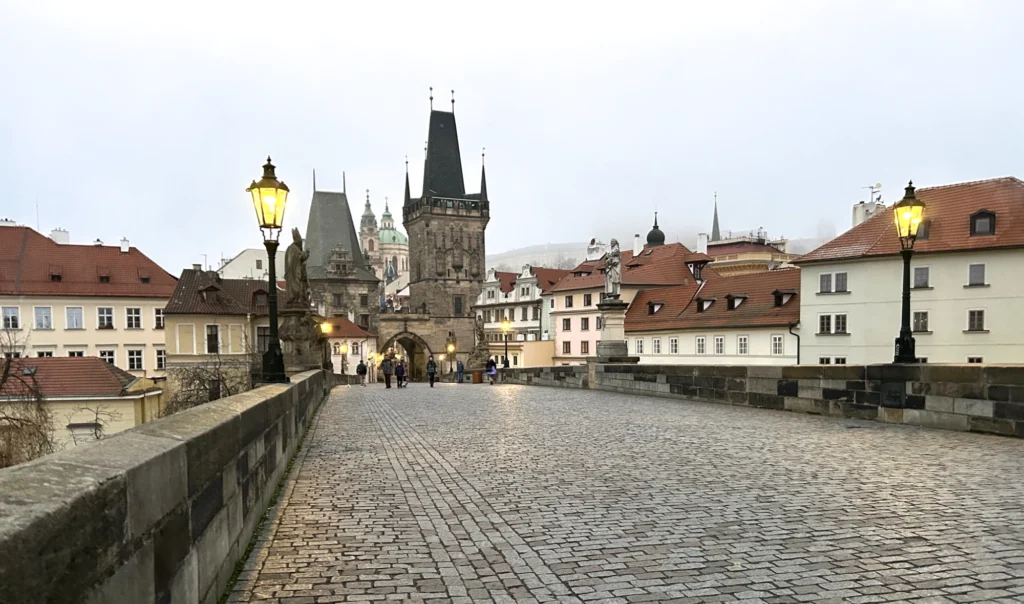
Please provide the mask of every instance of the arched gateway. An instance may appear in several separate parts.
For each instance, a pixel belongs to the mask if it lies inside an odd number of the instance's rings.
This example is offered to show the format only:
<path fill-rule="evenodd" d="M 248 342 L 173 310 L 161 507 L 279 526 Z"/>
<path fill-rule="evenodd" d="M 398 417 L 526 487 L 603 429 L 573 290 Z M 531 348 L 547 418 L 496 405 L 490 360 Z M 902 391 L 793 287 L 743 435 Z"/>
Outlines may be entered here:
<path fill-rule="evenodd" d="M 386 354 L 395 352 L 395 345 L 401 346 L 405 353 L 407 370 L 410 379 L 417 380 L 426 379 L 426 363 L 429 356 L 434 354 L 426 342 L 419 336 L 414 333 L 403 331 L 392 336 L 381 342 L 379 354 Z"/>

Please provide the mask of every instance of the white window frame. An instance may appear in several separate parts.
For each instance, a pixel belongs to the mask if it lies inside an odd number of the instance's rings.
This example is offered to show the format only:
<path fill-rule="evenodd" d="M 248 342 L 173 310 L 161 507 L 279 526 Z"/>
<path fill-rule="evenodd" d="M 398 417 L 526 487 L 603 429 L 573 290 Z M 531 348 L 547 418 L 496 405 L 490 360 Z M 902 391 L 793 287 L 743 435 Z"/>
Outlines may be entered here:
<path fill-rule="evenodd" d="M 55 330 L 53 318 L 53 306 L 33 306 L 33 326 L 35 330 Z M 37 312 L 41 309 L 47 309 L 49 312 L 49 327 L 39 327 Z"/>
<path fill-rule="evenodd" d="M 204 336 L 202 350 L 204 355 L 211 354 L 222 354 L 224 351 L 223 340 L 221 332 L 220 325 L 216 323 L 210 324 L 204 324 Z M 217 327 L 217 351 L 213 353 L 209 352 L 208 341 L 208 327 L 213 326 Z"/>
<path fill-rule="evenodd" d="M 97 352 L 97 356 L 116 366 L 116 349 L 102 349 Z M 104 358 L 105 353 L 108 358 Z"/>
<path fill-rule="evenodd" d="M 20 310 L 20 306 L 2 306 L 0 309 L 0 320 L 2 320 L 2 325 L 0 325 L 3 329 L 18 330 L 22 329 L 23 322 L 21 321 Z M 9 316 L 14 318 L 17 324 L 16 326 L 9 326 L 8 321 Z M 14 310 L 14 314 L 8 315 L 8 310 Z"/>
<path fill-rule="evenodd" d="M 833 293 L 848 293 L 850 290 L 849 277 L 849 273 L 846 271 L 840 271 L 832 273 L 832 289 Z M 845 287 L 843 290 L 839 290 L 837 284 L 838 279 L 837 279 L 839 275 L 844 275 Z"/>
<path fill-rule="evenodd" d="M 80 358 L 84 357 L 85 350 L 68 350 L 68 358 Z"/>
<path fill-rule="evenodd" d="M 154 311 L 154 329 L 163 329 L 165 325 L 164 308 L 155 308 Z"/>
<path fill-rule="evenodd" d="M 644 354 L 644 340 L 642 337 L 634 338 L 634 353 L 638 355 Z"/>
<path fill-rule="evenodd" d="M 785 356 L 785 351 L 784 336 L 781 334 L 771 334 L 771 346 L 770 350 L 771 356 Z M 778 351 L 776 351 L 776 345 L 778 342 Z"/>
<path fill-rule="evenodd" d="M 929 310 L 914 310 L 911 314 L 911 327 L 913 333 L 931 333 L 930 326 L 930 314 Z M 917 315 L 922 314 L 924 315 L 924 321 L 926 329 L 922 330 L 916 329 L 917 325 Z"/>
<path fill-rule="evenodd" d="M 83 306 L 65 306 L 65 330 L 85 330 L 85 315 Z M 79 326 L 73 328 L 70 324 L 68 312 L 72 309 L 77 309 L 80 311 L 79 316 Z"/>
<path fill-rule="evenodd" d="M 819 357 L 818 362 L 819 365 L 831 365 L 831 357 L 826 356 L 824 357 Z"/>
<path fill-rule="evenodd" d="M 834 334 L 849 334 L 848 323 L 848 313 L 834 313 L 832 319 L 832 326 Z M 838 317 L 843 317 L 843 323 L 844 329 L 841 331 L 838 330 Z"/>
<path fill-rule="evenodd" d="M 833 319 L 831 313 L 820 313 L 818 316 L 817 334 L 829 334 L 833 333 Z M 828 330 L 822 330 L 822 319 L 826 317 L 828 318 Z"/>
<path fill-rule="evenodd" d="M 846 365 L 847 363 L 847 357 L 834 357 L 833 360 L 833 364 L 836 365 Z"/>
<path fill-rule="evenodd" d="M 911 288 L 914 289 L 931 289 L 930 270 L 930 266 L 926 265 L 922 266 L 913 266 Z M 917 273 L 918 269 L 926 271 L 926 281 L 925 285 L 919 286 L 917 284 Z"/>
<path fill-rule="evenodd" d="M 166 349 L 160 348 L 155 350 L 155 365 L 154 365 L 157 370 L 166 370 L 166 359 L 167 361 Z M 161 361 L 161 356 L 163 360 Z"/>
<path fill-rule="evenodd" d="M 984 364 L 984 356 L 971 355 L 966 357 L 967 363 L 972 364 Z"/>
<path fill-rule="evenodd" d="M 661 354 L 661 341 L 660 337 L 652 338 L 652 354 Z"/>
<path fill-rule="evenodd" d="M 981 333 L 988 331 L 987 326 L 987 313 L 985 308 L 968 308 L 966 315 L 966 319 L 967 323 L 965 331 L 972 333 Z M 982 328 L 979 330 L 971 330 L 970 317 L 972 312 L 982 312 Z"/>
<path fill-rule="evenodd" d="M 695 341 L 695 355 L 706 355 L 706 336 L 696 336 Z"/>
<path fill-rule="evenodd" d="M 669 341 L 669 348 L 670 354 L 678 354 L 678 337 L 672 337 Z"/>
<path fill-rule="evenodd" d="M 715 336 L 713 341 L 714 345 L 714 355 L 725 355 L 725 336 Z"/>
<path fill-rule="evenodd" d="M 144 371 L 144 349 L 133 348 L 126 350 L 126 356 L 128 371 Z M 137 355 L 138 367 L 132 367 L 133 353 L 138 353 Z"/>
<path fill-rule="evenodd" d="M 987 267 L 986 263 L 969 263 L 968 266 L 968 276 L 967 287 L 982 287 L 987 285 Z M 982 283 L 971 283 L 971 268 L 975 266 L 982 266 Z"/>
<path fill-rule="evenodd" d="M 125 307 L 126 329 L 136 330 L 143 329 L 142 314 L 142 307 Z M 138 326 L 132 326 L 131 324 L 133 318 L 138 318 Z M 132 312 L 136 313 L 134 317 L 133 317 Z"/>
<path fill-rule="evenodd" d="M 573 300 L 574 296 L 572 295 L 566 295 L 563 300 L 566 309 L 572 308 L 574 307 L 573 305 L 574 301 Z"/>
<path fill-rule="evenodd" d="M 833 277 L 833 273 L 829 272 L 825 273 L 818 273 L 818 282 L 819 288 L 817 293 L 832 293 L 834 286 Z M 826 277 L 824 276 L 828 276 L 829 280 L 828 289 L 822 289 L 822 277 Z"/>
<path fill-rule="evenodd" d="M 749 335 L 737 335 L 737 355 L 749 355 Z"/>
<path fill-rule="evenodd" d="M 105 307 L 97 307 L 97 329 L 114 329 L 116 314 L 114 307 L 103 306 Z M 104 310 L 110 310 L 110 315 L 109 328 L 104 327 L 105 324 L 100 321 L 104 318 L 103 313 Z"/>

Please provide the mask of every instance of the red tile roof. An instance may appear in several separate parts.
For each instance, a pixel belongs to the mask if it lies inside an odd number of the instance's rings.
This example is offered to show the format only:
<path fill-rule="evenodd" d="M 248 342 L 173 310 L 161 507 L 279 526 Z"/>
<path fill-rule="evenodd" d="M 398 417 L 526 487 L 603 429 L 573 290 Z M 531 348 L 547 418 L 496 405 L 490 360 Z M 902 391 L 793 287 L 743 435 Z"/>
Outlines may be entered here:
<path fill-rule="evenodd" d="M 11 371 L 10 375 L 0 392 L 0 396 L 22 396 L 31 388 L 33 379 L 43 397 L 70 396 L 120 396 L 125 393 L 125 389 L 137 380 L 135 376 L 97 357 L 50 357 L 40 358 L 0 359 L 0 372 Z M 25 375 L 26 371 L 34 371 L 34 375 Z"/>
<path fill-rule="evenodd" d="M 566 270 L 538 267 L 532 267 L 531 271 L 533 275 L 537 277 L 538 286 L 542 292 L 548 292 L 562 279 L 571 273 L 571 271 Z"/>
<path fill-rule="evenodd" d="M 495 274 L 499 281 L 499 288 L 501 292 L 506 293 L 512 292 L 515 286 L 515 283 L 520 273 L 510 272 L 495 271 Z"/>
<path fill-rule="evenodd" d="M 917 196 L 925 205 L 925 219 L 928 224 L 928 238 L 915 241 L 914 253 L 944 252 L 1024 246 L 1024 182 L 1014 177 L 1000 178 L 918 189 Z M 861 224 L 796 260 L 798 264 L 869 257 L 897 255 L 901 249 L 890 207 L 878 213 Z M 995 212 L 995 234 L 987 236 L 970 236 L 970 216 L 982 210 Z"/>
<path fill-rule="evenodd" d="M 774 290 L 798 291 L 800 283 L 800 269 L 791 268 L 734 276 L 709 278 L 700 290 L 693 285 L 641 290 L 636 296 L 627 312 L 625 326 L 626 332 L 634 332 L 673 329 L 733 328 L 777 326 L 782 327 L 799 321 L 799 293 L 781 307 L 775 307 Z M 702 312 L 698 312 L 694 296 L 705 299 L 716 298 L 712 305 Z M 728 309 L 728 295 L 746 295 L 745 299 L 733 310 Z M 649 302 L 664 304 L 653 316 L 649 314 Z"/>
<path fill-rule="evenodd" d="M 695 280 L 686 262 L 707 261 L 702 255 L 693 253 L 680 243 L 673 243 L 646 248 L 635 258 L 631 250 L 621 252 L 622 285 L 640 286 L 653 285 L 681 285 L 687 282 L 691 283 Z M 554 286 L 550 291 L 567 291 L 602 287 L 604 283 L 603 260 L 583 262 Z M 581 276 L 574 276 L 579 272 L 587 273 Z M 714 274 L 705 267 L 706 274 Z"/>
<path fill-rule="evenodd" d="M 175 289 L 176 279 L 135 247 L 130 247 L 128 252 L 121 252 L 119 246 L 80 245 L 60 244 L 30 228 L 20 227 L 0 227 L 0 294 L 17 295 L 74 296 L 106 296 L 168 298 Z"/>
<path fill-rule="evenodd" d="M 327 337 L 354 338 L 375 338 L 375 334 L 365 330 L 351 321 L 344 317 L 329 317 L 322 320 L 331 325 L 331 330 Z"/>
<path fill-rule="evenodd" d="M 195 314 L 243 316 L 250 314 L 257 316 L 265 316 L 270 313 L 265 299 L 268 292 L 268 285 L 266 281 L 250 279 L 223 279 L 216 272 L 186 269 L 182 273 L 177 285 L 164 311 L 166 315 L 183 314 Z M 279 291 L 278 296 L 280 303 L 282 295 Z"/>

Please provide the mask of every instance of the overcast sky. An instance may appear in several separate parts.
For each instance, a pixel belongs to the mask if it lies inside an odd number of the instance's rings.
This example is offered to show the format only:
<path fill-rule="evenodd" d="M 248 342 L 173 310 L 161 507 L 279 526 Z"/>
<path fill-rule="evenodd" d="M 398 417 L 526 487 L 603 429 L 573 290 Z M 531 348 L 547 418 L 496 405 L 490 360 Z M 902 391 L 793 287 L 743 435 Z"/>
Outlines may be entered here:
<path fill-rule="evenodd" d="M 0 214 L 35 227 L 38 201 L 40 229 L 68 228 L 73 242 L 130 240 L 174 274 L 207 254 L 211 262 L 262 242 L 244 189 L 270 153 L 292 191 L 285 222 L 305 230 L 314 167 L 319 189 L 340 190 L 344 170 L 357 221 L 367 187 L 378 214 L 387 195 L 397 211 L 403 194 L 404 156 L 409 156 L 414 194 L 420 189 L 431 85 L 437 108 L 448 108 L 453 88 L 468 192 L 479 190 L 480 148 L 486 146 L 492 217 L 486 240 L 491 253 L 537 243 L 630 237 L 648 231 L 655 208 L 669 240 L 710 228 L 713 194 L 717 190 L 722 229 L 748 230 L 762 225 L 773 236 L 801 237 L 849 227 L 850 204 L 866 197 L 864 186 L 881 181 L 885 200 L 896 201 L 909 177 L 922 186 L 1009 175 L 1024 176 L 1023 2 L 1017 0 L 601 2 L 292 2 L 181 0 L 175 2 L 0 0 L 0 177 L 4 183 Z"/>

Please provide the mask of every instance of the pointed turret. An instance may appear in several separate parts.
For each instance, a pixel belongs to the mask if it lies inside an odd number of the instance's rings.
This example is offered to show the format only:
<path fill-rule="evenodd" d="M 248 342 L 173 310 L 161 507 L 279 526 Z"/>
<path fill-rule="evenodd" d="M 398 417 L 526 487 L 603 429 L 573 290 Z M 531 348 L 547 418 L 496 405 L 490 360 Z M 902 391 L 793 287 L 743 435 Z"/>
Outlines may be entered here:
<path fill-rule="evenodd" d="M 721 240 L 718 214 L 717 207 L 717 192 L 715 196 L 714 213 L 713 224 L 711 236 L 711 241 L 717 241 Z"/>
<path fill-rule="evenodd" d="M 488 201 L 487 192 L 485 167 L 482 163 L 481 172 L 480 197 L 480 201 Z"/>
<path fill-rule="evenodd" d="M 408 160 L 406 159 L 405 189 L 404 204 L 408 205 L 411 199 L 410 185 L 409 178 L 408 164 Z"/>
<path fill-rule="evenodd" d="M 423 183 L 423 197 L 465 198 L 465 189 L 455 117 L 453 113 L 433 110 L 430 114 L 427 151 Z"/>
<path fill-rule="evenodd" d="M 361 221 L 360 225 L 361 229 L 368 228 L 376 229 L 377 225 L 376 219 L 371 206 L 368 189 L 367 191 L 367 195 L 364 207 L 364 211 L 361 217 Z"/>
<path fill-rule="evenodd" d="M 658 226 L 657 217 L 657 213 L 655 211 L 653 229 L 647 234 L 647 246 L 659 246 L 664 245 L 665 240 L 665 236 Z"/>

